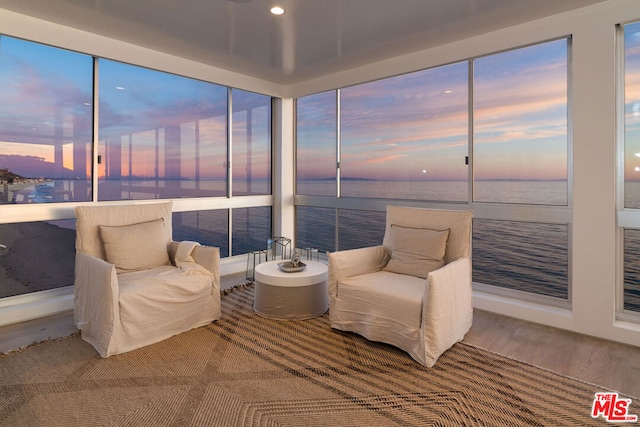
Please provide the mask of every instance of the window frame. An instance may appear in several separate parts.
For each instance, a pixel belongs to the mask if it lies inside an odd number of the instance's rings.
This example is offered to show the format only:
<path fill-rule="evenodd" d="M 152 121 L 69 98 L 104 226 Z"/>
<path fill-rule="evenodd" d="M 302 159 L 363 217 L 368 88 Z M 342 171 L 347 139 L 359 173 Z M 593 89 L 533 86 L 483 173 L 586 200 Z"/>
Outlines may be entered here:
<path fill-rule="evenodd" d="M 568 310 L 572 308 L 573 294 L 573 255 L 572 239 L 573 205 L 573 130 L 572 39 L 571 34 L 524 45 L 512 47 L 508 51 L 558 40 L 566 40 L 567 44 L 567 193 L 567 205 L 516 204 L 477 202 L 473 202 L 473 89 L 473 65 L 469 64 L 469 128 L 469 185 L 468 200 L 464 202 L 447 202 L 414 200 L 343 197 L 340 192 L 340 116 L 340 89 L 336 89 L 338 106 L 336 124 L 339 128 L 336 145 L 338 152 L 337 174 L 338 192 L 336 197 L 294 194 L 294 204 L 296 208 L 300 206 L 331 208 L 336 210 L 335 251 L 338 247 L 339 210 L 368 210 L 384 212 L 387 205 L 398 205 L 437 209 L 471 209 L 474 213 L 474 218 L 538 223 L 559 224 L 567 227 L 567 253 L 568 257 L 567 278 L 568 296 L 566 300 L 549 296 L 514 290 L 488 284 L 474 282 L 473 287 L 475 291 L 526 302 Z M 490 56 L 504 51 L 486 53 Z M 466 60 L 472 63 L 474 58 L 470 58 Z M 293 180 L 297 181 L 297 171 Z M 294 138 L 298 137 L 296 131 Z"/>
<path fill-rule="evenodd" d="M 617 210 L 616 219 L 617 226 L 616 233 L 616 255 L 615 306 L 616 321 L 640 323 L 640 312 L 631 311 L 624 308 L 625 290 L 625 271 L 624 267 L 625 261 L 625 240 L 624 235 L 626 230 L 640 230 L 640 208 L 625 208 L 625 193 L 626 181 L 625 177 L 626 129 L 626 68 L 625 41 L 624 26 L 640 22 L 634 19 L 634 21 L 622 22 L 616 25 L 616 94 L 617 104 L 616 125 L 617 133 L 616 137 L 617 153 L 617 177 L 616 206 Z"/>
<path fill-rule="evenodd" d="M 230 178 L 232 139 L 230 134 L 231 124 L 231 104 L 229 94 L 233 88 L 230 86 L 157 68 L 153 68 L 135 64 L 126 64 L 157 72 L 218 85 L 227 89 L 227 109 L 226 134 L 227 156 L 226 160 L 227 192 L 224 196 L 169 198 L 173 203 L 173 213 L 216 210 L 228 212 L 228 223 L 227 244 L 229 256 L 222 260 L 223 264 L 239 262 L 239 257 L 244 261 L 244 256 L 230 256 L 233 251 L 233 224 L 233 209 L 257 208 L 268 207 L 273 211 L 274 167 L 275 128 L 274 123 L 275 109 L 273 96 L 253 91 L 243 90 L 265 97 L 265 104 L 268 108 L 267 126 L 270 152 L 268 157 L 269 165 L 269 177 L 268 194 L 246 196 L 242 195 L 234 196 L 230 193 Z M 89 168 L 91 174 L 90 179 L 91 198 L 86 201 L 71 201 L 29 204 L 12 204 L 0 205 L 0 223 L 5 224 L 60 220 L 75 220 L 75 206 L 99 204 L 110 205 L 130 204 L 132 205 L 148 203 L 156 199 L 118 200 L 99 201 L 98 182 L 100 128 L 99 107 L 99 78 L 100 72 L 98 63 L 102 59 L 113 60 L 96 55 L 50 45 L 54 48 L 89 56 L 92 62 L 91 71 L 92 91 L 91 140 L 87 141 L 91 151 Z M 19 307 L 27 305 L 43 303 L 54 310 L 67 309 L 66 300 L 73 291 L 73 286 L 62 286 L 52 289 L 32 292 L 0 299 L 0 307 Z M 15 38 L 35 45 L 51 46 L 43 43 L 0 33 L 0 37 Z M 273 228 L 274 217 L 272 213 L 269 233 Z M 22 314 L 17 314 L 15 320 L 20 321 Z M 26 309 L 25 313 L 28 317 L 31 309 Z M 0 325 L 4 323 L 0 315 Z M 56 300 L 52 301 L 51 296 L 55 296 Z"/>

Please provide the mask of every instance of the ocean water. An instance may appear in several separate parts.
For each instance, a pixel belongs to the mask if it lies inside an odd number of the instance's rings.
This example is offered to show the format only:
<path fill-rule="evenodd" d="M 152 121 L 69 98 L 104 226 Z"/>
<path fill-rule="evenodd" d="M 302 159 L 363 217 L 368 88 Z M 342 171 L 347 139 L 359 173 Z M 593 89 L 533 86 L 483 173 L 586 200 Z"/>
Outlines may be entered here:
<path fill-rule="evenodd" d="M 624 204 L 625 208 L 634 209 L 640 209 L 640 182 L 634 181 L 626 181 L 624 188 Z"/>
<path fill-rule="evenodd" d="M 467 181 L 388 181 L 366 180 L 348 180 L 341 181 L 341 196 L 348 197 L 378 198 L 456 202 L 466 202 L 469 198 L 469 186 Z M 475 182 L 473 200 L 477 202 L 527 204 L 545 205 L 567 205 L 567 181 L 525 181 L 487 180 Z M 305 195 L 336 196 L 336 180 L 297 180 L 297 193 Z"/>
<path fill-rule="evenodd" d="M 568 266 L 569 262 L 569 227 L 565 224 L 532 223 L 517 221 L 474 219 L 473 230 L 473 281 L 510 289 L 544 295 L 565 300 L 569 298 Z M 384 231 L 385 217 L 384 212 L 371 212 L 354 210 L 339 210 L 337 214 L 333 209 L 309 207 L 297 207 L 297 240 L 308 246 L 317 247 L 324 251 L 340 250 L 381 244 Z M 397 199 L 447 201 L 466 200 L 468 192 L 467 183 L 455 182 L 405 183 L 399 182 L 363 181 L 354 180 L 342 185 L 342 194 L 354 197 L 376 197 Z M 483 202 L 524 203 L 547 205 L 565 205 L 567 201 L 567 187 L 565 181 L 481 181 L 474 186 L 474 200 Z M 640 230 L 627 230 L 625 234 L 625 291 L 624 306 L 626 310 L 640 311 Z M 305 194 L 326 195 L 335 195 L 335 181 L 319 180 L 298 182 L 298 189 Z"/>
<path fill-rule="evenodd" d="M 569 296 L 568 271 L 568 226 L 563 224 L 527 223 L 528 222 L 474 219 L 472 240 L 473 260 L 473 281 L 567 300 Z"/>
<path fill-rule="evenodd" d="M 624 232 L 624 282 L 624 308 L 627 310 L 640 311 L 640 230 L 632 229 L 626 229 Z"/>
<path fill-rule="evenodd" d="M 472 240 L 473 250 L 473 281 L 564 299 L 568 299 L 568 225 L 548 224 L 474 219 Z M 338 224 L 337 249 L 342 250 L 382 244 L 386 219 L 385 212 L 372 212 L 356 210 L 339 210 L 337 220 Z M 309 207 L 297 207 L 296 241 L 305 246 L 316 247 L 322 251 L 336 251 L 335 235 L 336 217 L 334 209 Z"/>

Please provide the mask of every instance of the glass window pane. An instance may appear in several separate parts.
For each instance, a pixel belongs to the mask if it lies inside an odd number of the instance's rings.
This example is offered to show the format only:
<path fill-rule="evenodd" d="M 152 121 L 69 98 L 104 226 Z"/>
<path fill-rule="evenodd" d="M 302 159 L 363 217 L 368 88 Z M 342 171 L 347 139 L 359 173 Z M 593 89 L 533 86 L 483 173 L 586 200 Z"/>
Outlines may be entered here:
<path fill-rule="evenodd" d="M 339 223 L 338 232 L 339 250 L 345 250 L 373 246 L 381 245 L 383 242 L 386 224 L 386 212 L 339 209 Z"/>
<path fill-rule="evenodd" d="M 0 136 L 0 204 L 87 201 L 91 199 L 91 151 L 93 108 L 93 58 L 89 56 L 0 35 Z"/>
<path fill-rule="evenodd" d="M 151 199 L 226 196 L 227 104 L 227 89 L 223 86 L 108 60 L 101 60 L 99 88 L 99 153 L 101 157 L 99 168 L 99 200 Z"/>
<path fill-rule="evenodd" d="M 624 204 L 625 208 L 640 209 L 640 22 L 624 26 L 624 49 L 625 73 L 624 82 L 625 88 L 624 92 L 625 100 L 625 170 L 624 174 L 625 182 L 625 193 Z"/>
<path fill-rule="evenodd" d="M 0 298 L 73 285 L 74 281 L 75 251 L 75 220 L 57 220 L 6 224 L 0 224 Z"/>
<path fill-rule="evenodd" d="M 295 246 L 298 248 L 316 248 L 321 252 L 331 252 L 336 250 L 335 236 L 336 218 L 336 211 L 332 208 L 318 208 L 314 207 L 298 206 L 296 209 L 296 231 Z"/>
<path fill-rule="evenodd" d="M 267 96 L 234 89 L 232 93 L 232 119 L 233 123 L 232 150 L 233 155 L 232 164 L 232 175 L 233 195 L 262 195 L 271 194 L 271 98 Z"/>
<path fill-rule="evenodd" d="M 624 229 L 624 300 L 624 309 L 640 313 L 640 230 L 632 229 Z"/>
<path fill-rule="evenodd" d="M 178 212 L 173 212 L 172 217 L 173 241 L 196 241 L 203 245 L 209 246 L 220 247 L 220 257 L 228 257 L 229 252 L 228 243 L 228 210 L 224 209 L 220 210 L 213 210 Z"/>
<path fill-rule="evenodd" d="M 473 219 L 473 281 L 486 284 L 521 291 L 564 299 L 568 299 L 568 225 L 479 219 Z"/>
<path fill-rule="evenodd" d="M 473 150 L 474 188 L 473 201 L 486 202 L 567 205 L 568 149 L 567 115 L 568 71 L 568 41 L 563 39 L 551 42 L 510 51 L 477 59 L 474 63 L 474 146 Z"/>
<path fill-rule="evenodd" d="M 462 62 L 347 88 L 341 91 L 341 190 L 343 196 L 450 201 L 468 201 L 468 167 L 464 161 L 468 153 L 468 62 Z"/>
<path fill-rule="evenodd" d="M 297 99 L 296 177 L 296 194 L 308 195 L 335 196 L 337 192 L 336 179 L 337 120 L 336 101 L 336 91 L 331 91 Z"/>
<path fill-rule="evenodd" d="M 234 208 L 232 211 L 233 220 L 232 227 L 232 248 L 233 255 L 245 254 L 252 251 L 265 249 L 267 245 L 267 241 L 271 235 L 272 214 L 270 205 L 265 207 L 239 208 Z"/>

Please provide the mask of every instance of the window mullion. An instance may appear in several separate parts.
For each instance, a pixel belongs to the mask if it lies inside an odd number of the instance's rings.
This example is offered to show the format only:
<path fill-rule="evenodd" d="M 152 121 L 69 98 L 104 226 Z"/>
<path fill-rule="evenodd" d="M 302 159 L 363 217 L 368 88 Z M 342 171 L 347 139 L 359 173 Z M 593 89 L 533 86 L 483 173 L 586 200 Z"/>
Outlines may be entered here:
<path fill-rule="evenodd" d="M 474 84 L 474 60 L 470 59 L 468 62 L 468 176 L 468 203 L 473 203 L 474 173 L 473 165 L 474 139 L 474 98 L 473 94 Z"/>
<path fill-rule="evenodd" d="M 341 111 L 340 107 L 341 99 L 341 90 L 337 88 L 336 93 L 336 195 L 339 199 L 341 196 L 341 170 L 340 166 L 341 162 Z"/>
<path fill-rule="evenodd" d="M 106 159 L 101 158 L 99 155 L 99 103 L 99 60 L 97 57 L 93 57 L 93 111 L 93 121 L 91 149 L 92 169 L 91 167 L 92 178 L 91 176 L 92 193 L 91 200 L 95 203 L 98 199 L 98 185 L 100 160 L 105 161 Z"/>

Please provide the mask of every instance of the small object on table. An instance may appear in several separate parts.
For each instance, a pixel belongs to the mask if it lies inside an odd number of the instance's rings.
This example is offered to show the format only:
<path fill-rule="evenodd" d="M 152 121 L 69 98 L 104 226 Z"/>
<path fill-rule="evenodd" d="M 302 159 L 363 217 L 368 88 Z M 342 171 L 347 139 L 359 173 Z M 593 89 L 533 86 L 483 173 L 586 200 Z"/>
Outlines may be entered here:
<path fill-rule="evenodd" d="M 292 262 L 279 262 L 278 265 L 279 269 L 284 272 L 289 273 L 299 272 L 304 270 L 306 268 L 306 264 L 299 262 L 296 265 Z"/>
<path fill-rule="evenodd" d="M 300 262 L 300 254 L 296 248 L 290 262 L 281 262 L 277 265 L 282 271 L 290 273 L 293 272 L 298 272 L 302 271 L 306 268 L 306 264 Z"/>

